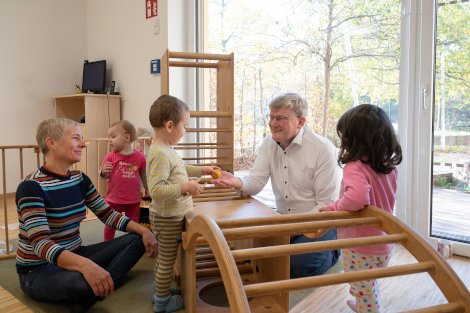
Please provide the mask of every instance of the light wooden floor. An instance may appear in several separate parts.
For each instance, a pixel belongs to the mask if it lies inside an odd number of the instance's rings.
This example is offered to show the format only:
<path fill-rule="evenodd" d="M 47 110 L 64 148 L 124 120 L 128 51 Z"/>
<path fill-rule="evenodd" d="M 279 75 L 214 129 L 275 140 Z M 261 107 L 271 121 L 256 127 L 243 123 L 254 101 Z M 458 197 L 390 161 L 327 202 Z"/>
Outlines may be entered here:
<path fill-rule="evenodd" d="M 426 307 L 447 302 L 439 289 L 428 275 L 424 273 L 422 274 L 412 275 L 383 279 L 379 280 L 381 291 L 382 305 L 385 312 L 397 312 Z M 348 312 L 352 312 L 346 305 L 346 300 L 350 299 L 348 284 L 331 286 L 319 288 L 293 308 L 290 313 L 309 313 L 314 312 L 323 313 L 332 312 L 337 313 Z M 0 286 L 0 312 L 33 312 L 21 302 Z M 454 258 L 449 260 L 450 264 L 468 288 L 470 288 L 470 259 L 458 256 L 454 256 Z M 405 249 L 401 246 L 396 246 L 390 265 L 406 264 L 416 262 L 413 256 Z M 9 220 L 16 222 L 16 209 L 13 199 L 9 199 L 7 204 Z M 17 238 L 18 230 L 14 229 L 9 231 L 9 238 L 13 239 Z M 5 240 L 5 234 L 4 229 L 0 229 L 0 240 Z M 2 213 L 0 219 L 0 226 L 4 226 L 4 218 Z M 3 201 L 0 207 L 3 214 Z"/>

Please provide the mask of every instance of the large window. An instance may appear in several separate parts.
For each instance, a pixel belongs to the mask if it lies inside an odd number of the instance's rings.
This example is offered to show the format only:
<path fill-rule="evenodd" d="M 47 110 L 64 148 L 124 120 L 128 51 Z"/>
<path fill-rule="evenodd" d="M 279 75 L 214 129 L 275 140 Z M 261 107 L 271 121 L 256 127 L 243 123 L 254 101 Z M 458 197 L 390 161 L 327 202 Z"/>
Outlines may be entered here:
<path fill-rule="evenodd" d="M 216 53 L 235 53 L 235 170 L 249 169 L 252 165 L 261 142 L 270 132 L 265 115 L 269 113 L 268 103 L 274 97 L 285 92 L 296 92 L 308 100 L 310 105 L 307 120 L 308 128 L 338 144 L 335 128 L 337 120 L 349 108 L 362 103 L 370 103 L 382 107 L 396 124 L 398 119 L 398 83 L 400 59 L 400 0 L 342 0 L 295 0 L 291 1 L 279 0 L 208 0 L 205 21 L 206 35 L 205 52 Z M 207 97 L 209 106 L 213 106 L 215 73 L 205 69 L 206 87 L 211 96 Z"/>

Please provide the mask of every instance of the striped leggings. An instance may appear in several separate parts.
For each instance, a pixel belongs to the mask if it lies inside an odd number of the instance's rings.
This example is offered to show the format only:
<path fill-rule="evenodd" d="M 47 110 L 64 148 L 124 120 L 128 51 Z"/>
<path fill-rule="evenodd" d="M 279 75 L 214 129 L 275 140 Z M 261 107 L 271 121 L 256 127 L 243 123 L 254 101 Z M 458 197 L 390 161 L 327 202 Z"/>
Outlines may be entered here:
<path fill-rule="evenodd" d="M 154 280 L 156 288 L 156 296 L 160 298 L 164 298 L 170 294 L 170 289 L 175 261 L 177 256 L 177 252 L 179 245 L 176 240 L 179 235 L 180 237 L 184 227 L 184 216 L 168 217 L 162 217 L 151 211 L 150 210 L 149 217 L 153 233 L 158 241 L 159 248 L 155 263 L 154 272 Z"/>

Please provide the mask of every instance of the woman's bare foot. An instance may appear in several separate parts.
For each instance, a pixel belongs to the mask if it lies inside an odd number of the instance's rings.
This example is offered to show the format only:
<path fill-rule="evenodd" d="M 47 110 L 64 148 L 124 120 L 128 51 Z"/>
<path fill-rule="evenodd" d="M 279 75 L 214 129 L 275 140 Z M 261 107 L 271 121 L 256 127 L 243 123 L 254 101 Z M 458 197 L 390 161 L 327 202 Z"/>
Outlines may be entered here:
<path fill-rule="evenodd" d="M 357 312 L 356 307 L 356 301 L 354 300 L 347 300 L 347 304 L 350 308 L 352 310 L 355 312 Z"/>

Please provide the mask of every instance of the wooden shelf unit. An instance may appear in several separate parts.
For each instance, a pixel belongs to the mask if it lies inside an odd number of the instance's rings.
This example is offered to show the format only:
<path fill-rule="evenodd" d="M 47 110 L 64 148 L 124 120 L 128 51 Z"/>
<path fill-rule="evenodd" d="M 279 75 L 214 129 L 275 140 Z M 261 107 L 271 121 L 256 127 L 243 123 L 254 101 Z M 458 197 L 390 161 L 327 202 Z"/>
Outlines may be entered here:
<path fill-rule="evenodd" d="M 180 144 L 175 147 L 177 150 L 205 150 L 209 149 L 217 151 L 214 157 L 219 163 L 209 163 L 206 165 L 218 165 L 222 170 L 227 171 L 233 174 L 234 138 L 234 134 L 233 130 L 234 124 L 234 57 L 233 53 L 228 55 L 196 53 L 171 52 L 167 49 L 163 55 L 161 61 L 161 95 L 169 95 L 169 67 L 213 68 L 217 70 L 217 111 L 190 111 L 191 118 L 216 118 L 216 128 L 189 128 L 186 132 L 201 133 L 216 132 L 216 143 L 208 147 L 208 143 Z M 201 62 L 190 62 L 172 61 L 171 58 L 201 60 Z M 197 161 L 207 160 L 207 157 L 190 158 Z M 203 60 L 213 60 L 218 62 L 212 63 L 207 63 Z"/>
<path fill-rule="evenodd" d="M 85 139 L 104 138 L 108 138 L 108 129 L 111 124 L 120 120 L 120 103 L 121 95 L 94 94 L 84 93 L 79 94 L 54 96 L 55 101 L 56 117 L 70 119 L 79 122 L 81 116 L 85 115 L 85 123 L 81 123 L 80 126 Z M 95 186 L 98 186 L 97 177 L 97 171 L 107 152 L 107 146 L 106 142 L 100 142 L 98 146 L 99 154 L 96 150 L 98 145 L 93 144 L 88 146 L 82 156 L 82 160 L 77 164 L 77 168 L 88 175 Z M 107 182 L 103 179 L 99 184 L 99 191 L 101 195 L 105 195 L 107 188 Z"/>

